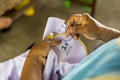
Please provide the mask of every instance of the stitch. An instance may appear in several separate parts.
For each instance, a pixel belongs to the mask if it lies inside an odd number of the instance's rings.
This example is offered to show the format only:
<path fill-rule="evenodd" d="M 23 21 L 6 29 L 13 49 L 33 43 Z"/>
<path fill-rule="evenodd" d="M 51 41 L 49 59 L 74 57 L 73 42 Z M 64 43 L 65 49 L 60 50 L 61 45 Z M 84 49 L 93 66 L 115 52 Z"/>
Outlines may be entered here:
<path fill-rule="evenodd" d="M 61 49 L 64 53 L 65 51 L 65 53 L 67 56 L 70 52 L 72 48 L 73 47 L 66 42 L 63 42 L 61 45 Z"/>
<path fill-rule="evenodd" d="M 58 80 L 61 80 L 62 79 L 62 75 L 61 75 L 59 70 L 56 70 L 56 72 Z"/>

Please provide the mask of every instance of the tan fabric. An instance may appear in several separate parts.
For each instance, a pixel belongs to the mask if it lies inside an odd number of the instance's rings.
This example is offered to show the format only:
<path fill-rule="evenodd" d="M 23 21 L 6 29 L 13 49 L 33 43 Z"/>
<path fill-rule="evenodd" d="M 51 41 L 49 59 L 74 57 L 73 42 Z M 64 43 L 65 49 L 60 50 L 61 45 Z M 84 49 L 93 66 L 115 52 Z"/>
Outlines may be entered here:
<path fill-rule="evenodd" d="M 5 11 L 12 9 L 14 7 L 19 4 L 22 0 L 0 0 L 0 16 L 5 13 Z"/>

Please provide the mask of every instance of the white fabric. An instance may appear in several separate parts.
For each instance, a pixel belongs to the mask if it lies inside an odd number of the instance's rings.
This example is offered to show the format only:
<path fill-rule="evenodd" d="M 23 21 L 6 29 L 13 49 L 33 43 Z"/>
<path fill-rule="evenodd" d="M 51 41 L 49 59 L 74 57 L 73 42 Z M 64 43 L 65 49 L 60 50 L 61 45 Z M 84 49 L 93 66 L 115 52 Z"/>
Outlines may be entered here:
<path fill-rule="evenodd" d="M 66 38 L 65 35 L 62 35 L 56 38 L 63 40 L 62 41 L 62 42 L 59 46 L 55 47 L 52 49 L 51 50 L 48 56 L 47 63 L 45 67 L 44 73 L 43 74 L 44 80 L 58 80 L 60 79 L 75 67 L 75 65 L 81 61 L 85 56 L 86 58 L 86 54 L 87 54 L 85 49 L 82 44 L 79 40 L 74 40 L 72 37 Z M 45 36 L 46 37 L 49 33 L 54 32 L 58 34 L 66 31 L 65 30 L 66 27 L 64 23 L 65 21 L 61 19 L 52 17 L 51 16 L 48 20 L 44 33 L 43 38 L 43 40 Z"/>
<path fill-rule="evenodd" d="M 21 73 L 23 66 L 25 60 L 27 55 L 28 55 L 29 51 L 30 50 L 27 51 L 24 53 L 14 58 L 4 62 L 0 63 L 0 80 L 20 80 Z"/>
<path fill-rule="evenodd" d="M 58 46 L 51 49 L 49 53 L 47 61 L 43 75 L 44 79 L 45 80 L 59 80 L 61 78 L 70 71 L 71 71 L 74 66 L 78 63 L 86 56 L 86 52 L 84 48 L 81 44 L 79 40 L 73 40 L 70 36 L 69 38 L 65 38 L 65 36 L 63 35 L 59 37 L 58 38 L 62 39 L 62 43 Z M 4 62 L 0 63 L 0 80 L 20 80 L 21 73 L 24 63 L 25 60 L 29 52 L 29 50 L 24 53 L 14 58 Z M 43 38 L 51 32 L 53 32 L 60 33 L 65 32 L 65 26 L 64 22 L 66 21 L 63 20 L 58 18 L 50 17 L 48 20 L 45 31 L 44 32 Z"/>

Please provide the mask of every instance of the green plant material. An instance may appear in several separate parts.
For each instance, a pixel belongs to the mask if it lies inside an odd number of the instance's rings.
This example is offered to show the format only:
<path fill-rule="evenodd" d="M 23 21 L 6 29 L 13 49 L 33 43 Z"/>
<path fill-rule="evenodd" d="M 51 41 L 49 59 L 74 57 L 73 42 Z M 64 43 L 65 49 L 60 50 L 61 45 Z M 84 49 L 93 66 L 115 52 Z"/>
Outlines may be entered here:
<path fill-rule="evenodd" d="M 91 12 L 92 8 L 91 7 L 85 6 L 84 8 L 87 12 Z"/>
<path fill-rule="evenodd" d="M 82 0 L 80 1 L 86 2 L 90 4 L 94 3 L 93 2 L 93 0 Z"/>
<path fill-rule="evenodd" d="M 70 8 L 71 5 L 71 1 L 69 0 L 65 0 L 64 3 L 65 8 Z"/>

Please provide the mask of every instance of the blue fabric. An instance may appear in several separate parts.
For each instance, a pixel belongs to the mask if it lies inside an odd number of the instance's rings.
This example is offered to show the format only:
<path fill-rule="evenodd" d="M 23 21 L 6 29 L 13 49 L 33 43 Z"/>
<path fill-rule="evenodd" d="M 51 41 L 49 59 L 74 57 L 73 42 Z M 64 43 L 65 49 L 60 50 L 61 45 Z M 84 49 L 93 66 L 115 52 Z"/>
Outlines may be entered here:
<path fill-rule="evenodd" d="M 120 38 L 116 38 L 118 39 L 114 39 L 105 44 L 99 48 L 97 49 L 89 55 L 83 60 L 70 72 L 64 76 L 62 80 L 85 80 L 87 78 L 92 78 L 98 76 L 100 76 L 106 74 L 111 74 L 109 73 L 120 75 Z"/>

